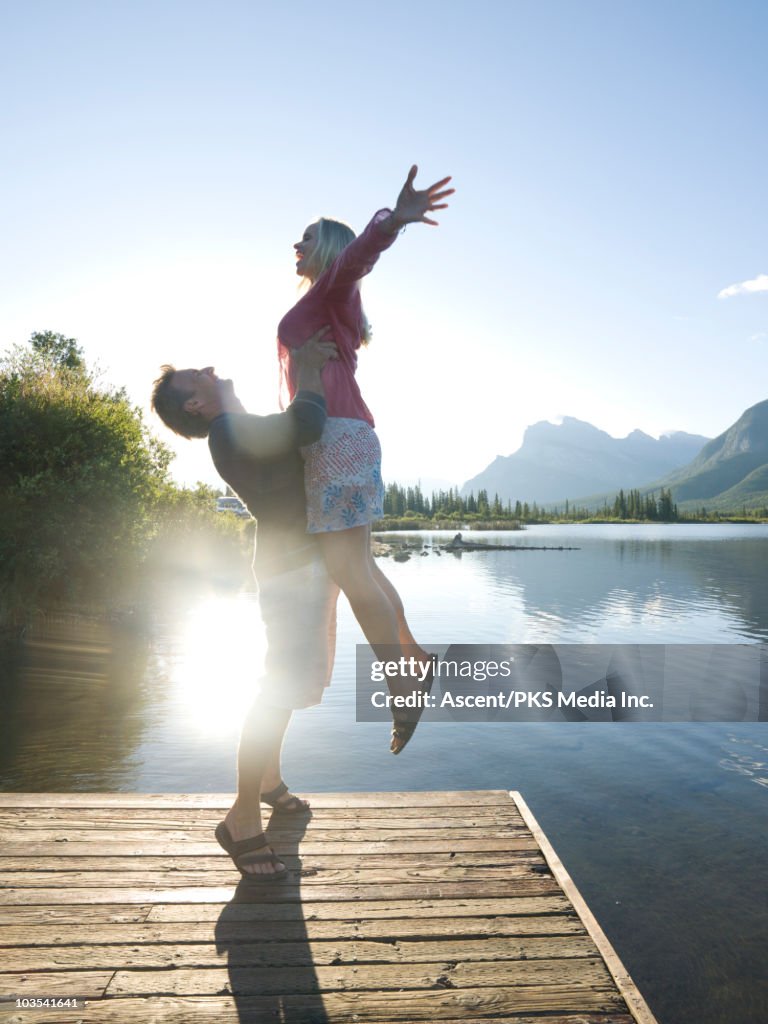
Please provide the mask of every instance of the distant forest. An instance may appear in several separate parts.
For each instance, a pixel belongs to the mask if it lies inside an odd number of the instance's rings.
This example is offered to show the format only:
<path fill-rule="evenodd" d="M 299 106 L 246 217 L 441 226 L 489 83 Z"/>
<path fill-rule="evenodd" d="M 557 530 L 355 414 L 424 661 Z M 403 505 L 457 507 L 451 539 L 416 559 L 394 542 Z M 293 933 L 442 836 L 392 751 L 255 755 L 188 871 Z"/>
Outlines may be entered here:
<path fill-rule="evenodd" d="M 695 511 L 680 512 L 669 489 L 646 494 L 637 489 L 620 490 L 611 501 L 606 501 L 601 508 L 591 509 L 573 504 L 567 499 L 562 507 L 543 507 L 536 503 L 503 501 L 495 493 L 492 498 L 485 489 L 462 496 L 457 488 L 434 491 L 427 497 L 418 485 L 404 487 L 396 483 L 391 483 L 386 487 L 384 503 L 384 522 L 389 526 L 402 524 L 414 527 L 417 520 L 433 526 L 438 522 L 497 523 L 529 524 L 559 522 L 611 521 L 654 522 L 662 523 L 731 520 L 735 518 L 751 521 L 768 519 L 768 509 L 735 509 L 730 512 L 712 511 L 703 506 Z"/>

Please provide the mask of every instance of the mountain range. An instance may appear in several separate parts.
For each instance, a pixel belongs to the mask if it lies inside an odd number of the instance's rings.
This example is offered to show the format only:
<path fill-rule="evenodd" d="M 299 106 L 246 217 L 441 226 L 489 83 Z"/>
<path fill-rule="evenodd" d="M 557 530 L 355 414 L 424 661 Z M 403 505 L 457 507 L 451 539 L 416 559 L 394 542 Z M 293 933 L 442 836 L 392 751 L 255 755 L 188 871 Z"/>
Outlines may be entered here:
<path fill-rule="evenodd" d="M 663 436 L 657 440 L 639 430 L 635 430 L 623 439 L 618 439 L 590 424 L 572 417 L 565 417 L 560 425 L 542 421 L 527 428 L 520 449 L 509 456 L 499 456 L 485 469 L 462 486 L 462 495 L 485 488 L 491 497 L 497 493 L 502 500 L 547 504 L 625 488 L 639 487 L 689 463 L 708 441 L 706 437 L 679 432 Z"/>
<path fill-rule="evenodd" d="M 689 464 L 669 474 L 655 485 L 669 488 L 675 501 L 683 509 L 705 506 L 709 509 L 722 511 L 768 507 L 768 399 L 747 409 L 735 423 L 719 436 L 707 443 Z"/>
<path fill-rule="evenodd" d="M 657 440 L 638 430 L 619 440 L 590 424 L 568 416 L 558 425 L 542 421 L 527 428 L 520 449 L 509 456 L 498 456 L 489 466 L 462 486 L 462 495 L 484 489 L 502 499 L 547 505 L 570 503 L 594 507 L 612 499 L 619 489 L 635 488 L 645 493 L 667 487 L 681 509 L 705 506 L 716 511 L 768 506 L 768 399 L 746 410 L 733 425 L 716 439 L 680 432 L 668 433 Z"/>

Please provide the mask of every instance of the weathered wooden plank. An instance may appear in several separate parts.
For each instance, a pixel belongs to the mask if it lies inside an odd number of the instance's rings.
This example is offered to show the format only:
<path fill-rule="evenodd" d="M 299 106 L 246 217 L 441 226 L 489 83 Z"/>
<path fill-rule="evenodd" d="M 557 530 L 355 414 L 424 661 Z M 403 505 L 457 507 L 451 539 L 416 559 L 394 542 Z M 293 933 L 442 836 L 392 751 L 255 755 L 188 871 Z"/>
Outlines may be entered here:
<path fill-rule="evenodd" d="M 540 853 L 538 846 L 528 833 L 523 833 L 499 839 L 487 837 L 482 830 L 477 830 L 473 839 L 433 839 L 403 840 L 395 833 L 380 841 L 352 840 L 323 842 L 316 840 L 313 825 L 301 841 L 300 850 L 301 855 L 353 855 L 443 853 L 471 853 L 480 854 L 502 852 L 510 854 Z M 126 857 L 143 857 L 148 856 L 181 858 L 185 857 L 221 856 L 221 848 L 213 837 L 207 841 L 191 840 L 181 843 L 156 840 L 149 834 L 139 843 L 115 842 L 105 836 L 99 847 L 105 856 Z M 7 860 L 52 857 L 95 857 L 93 842 L 25 841 L 17 836 L 16 841 L 9 841 L 0 847 L 0 866 L 7 868 Z M 275 829 L 270 829 L 270 836 L 274 834 Z"/>
<path fill-rule="evenodd" d="M 483 1017 L 482 1020 L 492 1020 L 493 1024 L 635 1024 L 632 1017 L 628 1014 L 618 1014 L 612 1011 L 608 1014 L 587 1012 L 583 1013 L 552 1016 L 548 1014 L 544 1016 L 537 1015 L 533 1017 L 527 1015 L 523 1017 L 516 1014 L 514 1018 L 508 1017 Z M 478 1018 L 468 1017 L 461 1020 L 450 1020 L 440 1017 L 440 1024 L 466 1024 L 470 1020 L 475 1020 Z M 411 1019 L 407 1021 L 398 1022 L 398 1024 L 417 1024 L 415 1020 Z M 391 1020 L 384 1022 L 377 1022 L 377 1024 L 396 1024 Z"/>
<path fill-rule="evenodd" d="M 437 1020 L 444 1024 L 468 1024 L 492 1018 L 494 1024 L 635 1024 L 611 993 L 595 993 L 588 1002 L 598 1006 L 566 1007 L 542 1016 L 533 990 L 517 990 L 511 997 L 502 990 L 485 989 L 477 992 L 387 993 L 379 997 L 374 994 L 329 994 L 325 997 L 295 996 L 277 1000 L 271 997 L 162 997 L 105 999 L 67 1010 L 23 1011 L 18 1024 L 133 1024 L 244 1024 L 273 1024 L 280 1019 L 301 1024 L 420 1024 Z M 556 997 L 561 1004 L 584 1003 L 581 991 L 560 990 Z"/>
<path fill-rule="evenodd" d="M 460 918 L 484 915 L 571 917 L 575 920 L 576 916 L 568 900 L 559 892 L 546 896 L 524 897 L 511 894 L 490 899 L 482 897 L 471 898 L 419 899 L 391 899 L 384 902 L 361 901 L 351 902 L 318 901 L 302 910 L 293 904 L 254 902 L 175 904 L 157 904 L 151 908 L 147 920 L 153 922 L 214 922 L 225 916 L 228 921 L 296 920 L 298 916 L 307 920 L 386 920 L 403 917 Z"/>
<path fill-rule="evenodd" d="M 583 1013 L 552 1016 L 548 1014 L 544 1017 L 538 1014 L 534 1017 L 517 1015 L 513 1018 L 509 1017 L 484 1017 L 483 1020 L 492 1020 L 494 1024 L 636 1024 L 630 1014 L 618 1014 L 610 1011 L 608 1014 L 587 1012 Z M 467 1017 L 461 1020 L 454 1019 L 450 1020 L 440 1017 L 440 1024 L 466 1024 L 470 1019 L 475 1020 L 478 1018 Z M 398 1022 L 398 1024 L 418 1024 L 411 1018 L 410 1020 Z M 396 1024 L 391 1020 L 384 1022 L 377 1022 L 377 1024 Z"/>
<path fill-rule="evenodd" d="M 373 885 L 401 886 L 434 883 L 457 884 L 507 880 L 511 882 L 528 879 L 536 868 L 538 875 L 548 874 L 549 870 L 542 861 L 541 865 L 527 863 L 497 867 L 423 866 L 399 867 L 397 858 L 393 857 L 390 865 L 369 870 L 365 868 L 336 869 L 311 860 L 304 860 L 301 881 L 302 886 Z M 161 887 L 225 885 L 232 879 L 234 868 L 229 860 L 224 864 L 220 858 L 218 868 L 183 868 L 149 871 L 130 865 L 123 872 L 117 863 L 112 870 L 70 871 L 24 871 L 0 872 L 0 887 L 31 888 L 63 887 L 68 889 L 105 888 Z M 298 873 L 298 869 L 289 872 L 294 879 Z"/>
<path fill-rule="evenodd" d="M 373 870 L 386 869 L 395 863 L 400 867 L 429 868 L 506 867 L 517 867 L 533 864 L 545 865 L 545 861 L 538 849 L 485 851 L 430 851 L 428 857 L 421 853 L 392 851 L 385 855 L 378 854 L 322 853 L 310 854 L 302 843 L 298 854 L 281 854 L 281 860 L 292 870 L 302 866 L 338 870 Z M 230 858 L 218 847 L 218 852 L 211 851 L 211 855 L 194 857 L 168 856 L 170 857 L 117 855 L 69 856 L 8 857 L 0 861 L 0 877 L 7 881 L 13 879 L 13 873 L 27 872 L 31 869 L 38 873 L 68 871 L 99 871 L 120 869 L 129 872 L 142 872 L 187 871 L 192 867 L 199 871 L 219 870 Z"/>
<path fill-rule="evenodd" d="M 74 907 L 64 906 L 21 906 L 11 905 L 0 907 L 0 936 L 5 933 L 5 928 L 17 925 L 26 927 L 32 925 L 65 924 L 82 925 L 116 923 L 136 923 L 145 921 L 153 905 L 122 905 L 116 904 L 90 905 L 86 904 Z"/>
<path fill-rule="evenodd" d="M 383 1019 L 398 1020 L 432 1021 L 447 1016 L 457 1016 L 464 1022 L 498 1016 L 504 1013 L 590 1011 L 624 1010 L 623 1003 L 611 989 L 593 991 L 561 985 L 542 989 L 533 986 L 441 992 L 433 991 L 326 993 L 320 1001 L 316 996 L 289 995 L 280 997 L 278 1002 L 272 997 L 244 997 L 237 1000 L 245 1020 L 258 1019 L 259 1011 L 274 1014 L 279 1007 L 287 1021 L 310 1021 L 312 1011 L 323 1008 L 332 1024 L 345 1024 L 357 1021 L 379 1022 Z"/>
<path fill-rule="evenodd" d="M 526 896 L 543 895 L 557 895 L 559 888 L 553 879 L 541 876 L 517 878 L 512 887 L 508 881 L 491 880 L 480 882 L 439 882 L 423 881 L 417 888 L 413 885 L 298 885 L 292 879 L 270 884 L 240 883 L 237 887 L 237 899 L 258 902 L 287 902 L 309 904 L 319 901 L 410 899 L 417 891 L 421 897 L 430 899 L 449 898 L 491 898 L 514 895 Z M 122 888 L 117 886 L 110 888 L 82 888 L 75 890 L 64 890 L 57 888 L 8 888 L 0 891 L 0 905 L 56 905 L 81 903 L 173 903 L 214 903 L 228 902 L 235 897 L 235 886 L 221 888 L 215 886 L 148 889 L 144 887 Z"/>
<path fill-rule="evenodd" d="M 25 996 L 44 997 L 76 997 L 86 999 L 99 998 L 103 996 L 110 981 L 113 977 L 113 970 L 99 971 L 82 970 L 61 972 L 0 972 L 0 997 L 21 997 Z"/>
<path fill-rule="evenodd" d="M 481 937 L 508 937 L 586 935 L 584 927 L 575 916 L 549 915 L 540 917 L 395 917 L 388 919 L 336 920 L 304 920 L 269 921 L 265 933 L 271 943 L 306 940 L 381 939 L 395 940 L 436 938 L 468 940 Z M 56 946 L 60 945 L 166 943 L 171 944 L 251 942 L 262 934 L 259 922 L 220 920 L 207 923 L 185 922 L 128 924 L 91 922 L 82 924 L 74 921 L 51 925 L 43 924 L 3 925 L 0 935 L 0 946 L 12 948 Z"/>
<path fill-rule="evenodd" d="M 454 963 L 386 964 L 348 966 L 345 962 L 329 967 L 311 964 L 290 968 L 275 967 L 183 968 L 172 970 L 117 970 L 107 988 L 108 995 L 215 995 L 228 990 L 241 995 L 274 995 L 365 991 L 380 993 L 391 991 L 502 987 L 514 989 L 531 987 L 544 990 L 565 986 L 587 992 L 611 986 L 611 979 L 602 960 L 571 960 L 519 961 L 500 963 Z M 541 1008 L 559 1008 L 544 1003 Z"/>
<path fill-rule="evenodd" d="M 316 941 L 301 937 L 296 941 L 276 942 L 270 929 L 263 941 L 231 942 L 217 936 L 215 942 L 201 943 L 184 942 L 156 944 L 143 937 L 131 944 L 95 944 L 86 940 L 81 944 L 5 949 L 0 956 L 3 970 L 23 972 L 73 970 L 87 963 L 92 970 L 119 970 L 128 966 L 132 969 L 207 968 L 225 965 L 257 968 L 304 967 L 337 964 L 403 964 L 487 961 L 502 962 L 599 958 L 599 954 L 588 936 L 544 937 L 527 936 L 516 940 L 505 937 L 454 940 L 440 937 L 440 941 L 370 940 L 365 939 Z"/>
<path fill-rule="evenodd" d="M 140 847 L 148 842 L 210 842 L 214 835 L 215 827 L 181 827 L 156 825 L 131 828 L 103 823 L 98 824 L 83 821 L 73 825 L 53 828 L 26 828 L 0 832 L 0 846 L 6 846 L 5 854 L 22 855 L 29 842 L 54 842 L 58 843 L 83 842 L 94 844 L 94 852 L 98 852 L 109 842 L 128 842 Z M 428 823 L 393 823 L 377 822 L 377 828 L 367 828 L 359 825 L 335 828 L 309 826 L 314 840 L 321 842 L 373 842 L 393 839 L 396 844 L 412 841 L 449 843 L 454 840 L 469 839 L 481 832 L 492 838 L 503 840 L 526 838 L 526 830 L 517 826 L 468 824 L 451 827 L 433 827 Z M 268 825 L 266 831 L 271 843 L 296 848 L 305 834 L 306 828 Z"/>
<path fill-rule="evenodd" d="M 174 793 L 144 794 L 116 792 L 112 793 L 28 793 L 0 792 L 0 807 L 34 808 L 47 807 L 110 807 L 211 809 L 224 810 L 233 805 L 235 793 L 205 794 Z M 401 791 L 322 793 L 301 793 L 305 798 L 311 801 L 313 808 L 419 807 L 458 806 L 476 807 L 494 805 L 508 808 L 510 804 L 509 792 L 505 790 L 463 791 Z"/>
<path fill-rule="evenodd" d="M 30 905 L 10 905 L 0 908 L 0 924 L 44 925 L 50 923 L 107 923 L 111 921 L 140 922 L 144 921 L 196 923 L 220 920 L 255 921 L 308 920 L 346 920 L 365 921 L 417 918 L 457 918 L 488 916 L 491 920 L 504 916 L 525 920 L 531 918 L 578 920 L 574 910 L 562 894 L 551 896 L 498 898 L 487 900 L 481 898 L 432 900 L 422 899 L 393 900 L 388 902 L 313 902 L 306 912 L 293 903 L 238 902 L 202 904 L 152 904 L 131 906 L 118 904 Z"/>
<path fill-rule="evenodd" d="M 635 1024 L 632 1017 L 628 1014 L 623 1014 L 609 1011 L 609 1014 L 591 1012 L 552 1016 L 548 1014 L 541 1016 L 537 1013 L 535 1017 L 517 1015 L 513 1018 L 509 1017 L 484 1017 L 485 1020 L 492 1020 L 494 1024 Z M 454 1019 L 450 1020 L 440 1017 L 440 1024 L 465 1024 L 468 1020 L 477 1018 L 465 1018 L 461 1020 Z M 411 1018 L 410 1020 L 398 1022 L 398 1024 L 418 1024 Z M 394 1024 L 392 1020 L 385 1022 L 377 1022 L 377 1024 Z"/>
<path fill-rule="evenodd" d="M 81 821 L 137 824 L 150 824 L 154 823 L 184 825 L 192 816 L 197 824 L 214 827 L 226 812 L 226 808 L 197 810 L 191 815 L 190 810 L 181 808 L 162 808 L 80 807 L 75 806 L 55 808 L 0 808 L 0 827 L 40 827 L 44 823 L 69 823 Z M 513 803 L 473 807 L 445 805 L 430 807 L 419 806 L 324 808 L 312 807 L 311 814 L 299 816 L 301 821 L 313 820 L 321 825 L 344 822 L 364 823 L 381 819 L 403 821 L 434 821 L 442 824 L 453 820 L 485 822 L 491 821 L 510 822 L 523 826 L 523 821 Z M 285 816 L 264 806 L 263 811 L 267 818 L 274 813 L 276 822 L 279 818 L 287 825 L 297 816 Z"/>
<path fill-rule="evenodd" d="M 81 825 L 57 829 L 0 830 L 0 843 L 12 852 L 14 844 L 26 848 L 29 842 L 66 842 L 95 843 L 101 849 L 109 842 L 129 843 L 141 848 L 154 841 L 183 843 L 209 841 L 214 829 L 190 827 L 182 829 L 158 827 L 154 830 L 99 827 L 89 827 L 86 822 Z M 342 836 L 350 841 L 406 843 L 410 841 L 451 843 L 457 840 L 479 840 L 478 829 L 469 826 L 450 828 L 403 828 L 392 822 L 388 828 L 364 829 L 312 829 L 313 840 L 323 842 L 340 842 Z M 269 826 L 268 837 L 277 844 L 297 844 L 301 839 L 301 832 Z M 490 838 L 503 840 L 526 837 L 526 829 L 515 826 L 508 828 L 490 828 L 481 830 Z"/>

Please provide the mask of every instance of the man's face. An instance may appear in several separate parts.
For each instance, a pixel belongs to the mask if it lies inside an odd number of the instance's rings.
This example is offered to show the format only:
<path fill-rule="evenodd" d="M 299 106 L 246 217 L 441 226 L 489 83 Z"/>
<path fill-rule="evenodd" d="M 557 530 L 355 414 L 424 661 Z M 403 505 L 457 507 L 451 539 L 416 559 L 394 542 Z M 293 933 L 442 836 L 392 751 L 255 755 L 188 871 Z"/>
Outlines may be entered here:
<path fill-rule="evenodd" d="M 222 410 L 227 399 L 233 395 L 233 383 L 231 379 L 224 379 L 217 376 L 213 366 L 200 369 L 187 369 L 175 371 L 172 380 L 172 388 L 191 393 L 183 405 L 186 410 L 210 418 Z"/>

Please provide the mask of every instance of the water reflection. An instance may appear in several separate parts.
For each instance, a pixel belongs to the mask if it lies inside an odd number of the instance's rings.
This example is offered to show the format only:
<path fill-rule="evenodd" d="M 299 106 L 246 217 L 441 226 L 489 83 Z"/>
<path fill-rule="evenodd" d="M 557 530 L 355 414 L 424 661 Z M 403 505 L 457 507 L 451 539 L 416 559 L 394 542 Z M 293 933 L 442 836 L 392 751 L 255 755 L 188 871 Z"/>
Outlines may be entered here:
<path fill-rule="evenodd" d="M 605 528 L 540 528 L 530 537 L 530 544 L 546 540 L 579 545 L 580 550 L 521 553 L 493 552 L 465 557 L 481 558 L 489 586 L 500 595 L 514 579 L 522 595 L 529 634 L 524 638 L 565 642 L 727 642 L 768 639 L 768 531 L 761 527 L 719 527 L 723 533 L 714 541 L 711 534 L 696 533 L 696 528 L 667 528 L 685 532 L 653 537 L 644 532 L 624 538 L 605 534 Z"/>
<path fill-rule="evenodd" d="M 724 755 L 718 763 L 720 768 L 726 771 L 734 772 L 762 787 L 768 788 L 768 746 L 751 737 L 731 737 L 729 747 L 724 751 Z"/>
<path fill-rule="evenodd" d="M 126 623 L 99 623 L 72 616 L 53 621 L 3 649 L 0 676 L 2 706 L 0 782 L 5 788 L 199 790 L 232 788 L 234 748 L 242 716 L 252 699 L 263 658 L 264 637 L 256 597 L 252 593 L 188 592 L 184 601 L 164 602 L 146 628 Z M 727 643 L 768 640 L 768 530 L 760 527 L 676 528 L 538 528 L 513 536 L 516 544 L 578 546 L 579 551 L 495 551 L 437 555 L 451 535 L 422 537 L 428 554 L 405 563 L 381 562 L 400 590 L 417 634 L 428 643 Z M 348 754 L 363 753 L 368 740 L 359 728 L 351 734 L 343 724 L 352 706 L 355 644 L 362 639 L 356 624 L 342 602 L 337 664 L 332 687 L 321 708 L 297 720 L 298 735 L 314 750 L 316 722 L 338 734 Z M 330 770 L 346 761 L 340 750 Z"/>
<path fill-rule="evenodd" d="M 763 973 L 768 924 L 756 894 L 763 890 L 767 854 L 764 824 L 768 791 L 768 741 L 764 725 L 533 724 L 464 722 L 426 723 L 402 758 L 391 758 L 384 725 L 354 723 L 354 645 L 363 639 L 344 602 L 340 605 L 338 660 L 331 689 L 321 706 L 295 717 L 286 744 L 286 777 L 297 790 L 520 788 L 661 1021 L 695 1020 L 700 1024 L 762 1024 L 768 1016 L 757 982 Z M 5 647 L 0 665 L 0 786 L 16 790 L 232 791 L 240 713 L 252 696 L 261 658 L 261 628 L 254 596 L 188 592 L 186 603 L 158 607 L 148 630 L 67 619 Z M 404 599 L 414 631 L 427 643 L 765 643 L 768 639 L 768 528 L 762 527 L 538 528 L 514 536 L 514 543 L 579 546 L 580 550 L 438 554 L 433 546 L 451 538 L 425 537 L 427 556 L 382 563 Z M 222 916 L 221 944 L 229 943 L 228 921 L 254 911 L 231 905 Z"/>
<path fill-rule="evenodd" d="M 61 616 L 30 632 L 23 641 L 7 641 L 0 653 L 0 697 L 4 711 L 0 727 L 0 779 L 4 788 L 22 790 L 48 789 L 66 791 L 131 788 L 139 766 L 136 754 L 146 730 L 147 689 L 145 684 L 150 648 L 148 634 L 130 625 L 99 622 L 76 616 Z"/>

